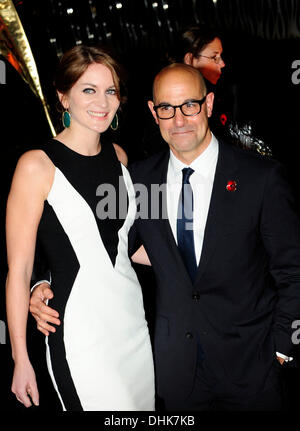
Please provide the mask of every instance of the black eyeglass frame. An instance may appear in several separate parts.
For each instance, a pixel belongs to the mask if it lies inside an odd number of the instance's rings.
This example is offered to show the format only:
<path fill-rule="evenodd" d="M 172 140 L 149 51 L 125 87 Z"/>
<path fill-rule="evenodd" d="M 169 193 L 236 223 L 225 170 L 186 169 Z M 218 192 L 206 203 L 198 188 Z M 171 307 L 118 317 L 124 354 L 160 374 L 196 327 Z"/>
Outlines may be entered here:
<path fill-rule="evenodd" d="M 185 102 L 180 105 L 173 105 L 164 103 L 157 105 L 153 106 L 153 108 L 158 118 L 162 120 L 167 120 L 173 118 L 174 118 L 176 112 L 176 108 L 179 108 L 181 112 L 184 116 L 195 116 L 199 114 L 201 112 L 202 106 L 206 99 L 207 95 L 205 95 L 202 99 L 198 100 L 194 99 L 189 100 Z M 199 110 L 197 113 L 191 114 L 187 114 L 183 112 L 182 107 L 189 103 L 198 103 L 199 105 Z M 170 117 L 164 118 L 160 117 L 158 113 L 157 112 L 158 109 L 165 106 L 169 106 L 173 108 L 173 115 Z"/>
<path fill-rule="evenodd" d="M 223 59 L 221 55 L 206 56 L 201 54 L 198 54 L 196 57 L 196 58 L 203 57 L 211 60 L 214 61 L 215 64 L 219 64 L 219 63 L 224 60 Z"/>

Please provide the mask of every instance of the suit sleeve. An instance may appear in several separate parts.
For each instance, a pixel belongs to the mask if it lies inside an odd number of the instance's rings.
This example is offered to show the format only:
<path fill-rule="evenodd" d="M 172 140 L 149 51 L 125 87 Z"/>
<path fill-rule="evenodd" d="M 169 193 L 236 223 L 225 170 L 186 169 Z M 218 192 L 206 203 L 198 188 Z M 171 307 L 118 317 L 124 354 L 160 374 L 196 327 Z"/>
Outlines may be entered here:
<path fill-rule="evenodd" d="M 34 263 L 33 270 L 31 278 L 30 286 L 31 290 L 35 287 L 42 282 L 47 282 L 51 285 L 51 274 L 49 269 L 44 255 L 40 246 L 40 244 L 38 240 L 37 239 L 36 247 Z"/>
<path fill-rule="evenodd" d="M 293 321 L 300 319 L 300 222 L 298 212 L 292 192 L 287 180 L 286 174 L 282 166 L 275 164 L 270 171 L 265 187 L 261 221 L 261 231 L 263 242 L 269 258 L 269 266 L 270 272 L 274 280 L 277 291 L 277 301 L 274 316 L 274 322 L 273 327 L 275 338 L 276 350 L 286 355 L 290 356 L 293 350 L 292 335 L 293 330 L 292 325 Z"/>
<path fill-rule="evenodd" d="M 139 235 L 137 231 L 137 223 L 135 222 L 131 228 L 128 235 L 128 254 L 130 258 L 138 249 L 142 244 L 142 242 Z"/>

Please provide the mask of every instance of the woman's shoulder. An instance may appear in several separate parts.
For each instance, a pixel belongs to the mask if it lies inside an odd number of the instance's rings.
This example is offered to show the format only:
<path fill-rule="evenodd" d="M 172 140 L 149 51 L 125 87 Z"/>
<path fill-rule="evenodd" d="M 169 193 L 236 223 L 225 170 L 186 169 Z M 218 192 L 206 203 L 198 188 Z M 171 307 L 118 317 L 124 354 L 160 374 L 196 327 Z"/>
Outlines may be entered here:
<path fill-rule="evenodd" d="M 120 163 L 121 162 L 126 168 L 128 164 L 128 157 L 124 149 L 117 144 L 115 143 L 113 143 L 113 146 L 115 150 L 117 157 Z"/>
<path fill-rule="evenodd" d="M 49 158 L 43 150 L 35 149 L 34 150 L 30 150 L 22 154 L 18 161 L 14 174 L 12 182 L 12 186 L 16 187 L 24 193 L 24 190 L 36 190 L 44 196 L 46 197 L 54 178 L 55 167 Z"/>
<path fill-rule="evenodd" d="M 47 196 L 54 178 L 55 167 L 45 153 L 41 150 L 31 150 L 22 154 L 18 161 L 12 180 L 10 192 L 10 196 L 27 196 L 32 201 L 36 199 L 40 199 L 44 200 L 46 196 Z"/>
<path fill-rule="evenodd" d="M 37 149 L 29 150 L 22 154 L 18 161 L 17 165 L 17 169 L 30 173 L 44 172 L 48 169 L 51 169 L 53 165 L 51 161 L 47 155 L 43 150 Z"/>

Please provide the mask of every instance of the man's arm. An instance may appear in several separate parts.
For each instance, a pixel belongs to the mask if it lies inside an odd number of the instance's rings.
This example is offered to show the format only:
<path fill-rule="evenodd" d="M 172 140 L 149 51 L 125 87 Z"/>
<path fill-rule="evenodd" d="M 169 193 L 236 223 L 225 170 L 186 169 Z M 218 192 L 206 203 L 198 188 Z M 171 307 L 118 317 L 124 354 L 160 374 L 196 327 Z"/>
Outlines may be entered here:
<path fill-rule="evenodd" d="M 53 298 L 54 295 L 52 290 L 50 288 L 48 283 L 44 282 L 35 287 L 31 295 L 29 309 L 31 313 L 35 319 L 37 323 L 37 329 L 41 331 L 44 335 L 48 336 L 50 332 L 54 333 L 56 330 L 56 328 L 50 324 L 60 325 L 59 314 L 58 312 L 47 305 L 48 300 Z"/>
<path fill-rule="evenodd" d="M 46 260 L 38 237 L 37 236 L 35 253 L 34 260 L 33 269 L 31 277 L 30 286 L 31 290 L 33 290 L 37 285 L 42 283 L 44 281 L 51 285 L 51 274 L 47 266 Z"/>
<path fill-rule="evenodd" d="M 300 223 L 294 199 L 283 169 L 278 163 L 271 170 L 266 185 L 263 206 L 261 216 L 261 232 L 264 245 L 269 257 L 269 268 L 278 292 L 278 298 L 274 315 L 274 331 L 276 352 L 280 352 L 281 355 L 291 356 L 293 348 L 292 339 L 292 322 L 299 319 L 300 313 Z"/>
<path fill-rule="evenodd" d="M 48 336 L 50 332 L 55 332 L 55 328 L 48 323 L 60 324 L 58 317 L 59 317 L 58 312 L 47 306 L 48 300 L 53 298 L 54 295 L 51 289 L 51 274 L 47 267 L 46 261 L 43 254 L 39 241 L 37 241 L 33 270 L 30 283 L 32 295 L 30 299 L 30 304 L 29 308 L 31 313 L 37 322 L 37 327 L 44 335 Z"/>

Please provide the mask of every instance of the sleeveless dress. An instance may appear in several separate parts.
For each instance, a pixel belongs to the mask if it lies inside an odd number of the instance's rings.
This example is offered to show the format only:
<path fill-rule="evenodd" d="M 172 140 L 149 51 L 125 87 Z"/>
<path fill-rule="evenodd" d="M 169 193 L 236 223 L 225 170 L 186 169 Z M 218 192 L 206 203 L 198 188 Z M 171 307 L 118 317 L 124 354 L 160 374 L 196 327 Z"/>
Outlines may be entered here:
<path fill-rule="evenodd" d="M 134 221 L 136 211 L 135 194 L 128 171 L 117 159 L 113 145 L 103 142 L 101 152 L 94 156 L 83 156 L 53 138 L 42 148 L 56 167 L 54 180 L 45 204 L 38 231 L 38 235 L 51 275 L 51 284 L 55 296 L 48 304 L 59 312 L 61 323 L 53 334 L 46 338 L 46 354 L 49 373 L 64 410 L 120 410 L 145 411 L 154 410 L 154 381 L 153 360 L 148 327 L 145 318 L 141 288 L 128 256 L 127 234 Z"/>

